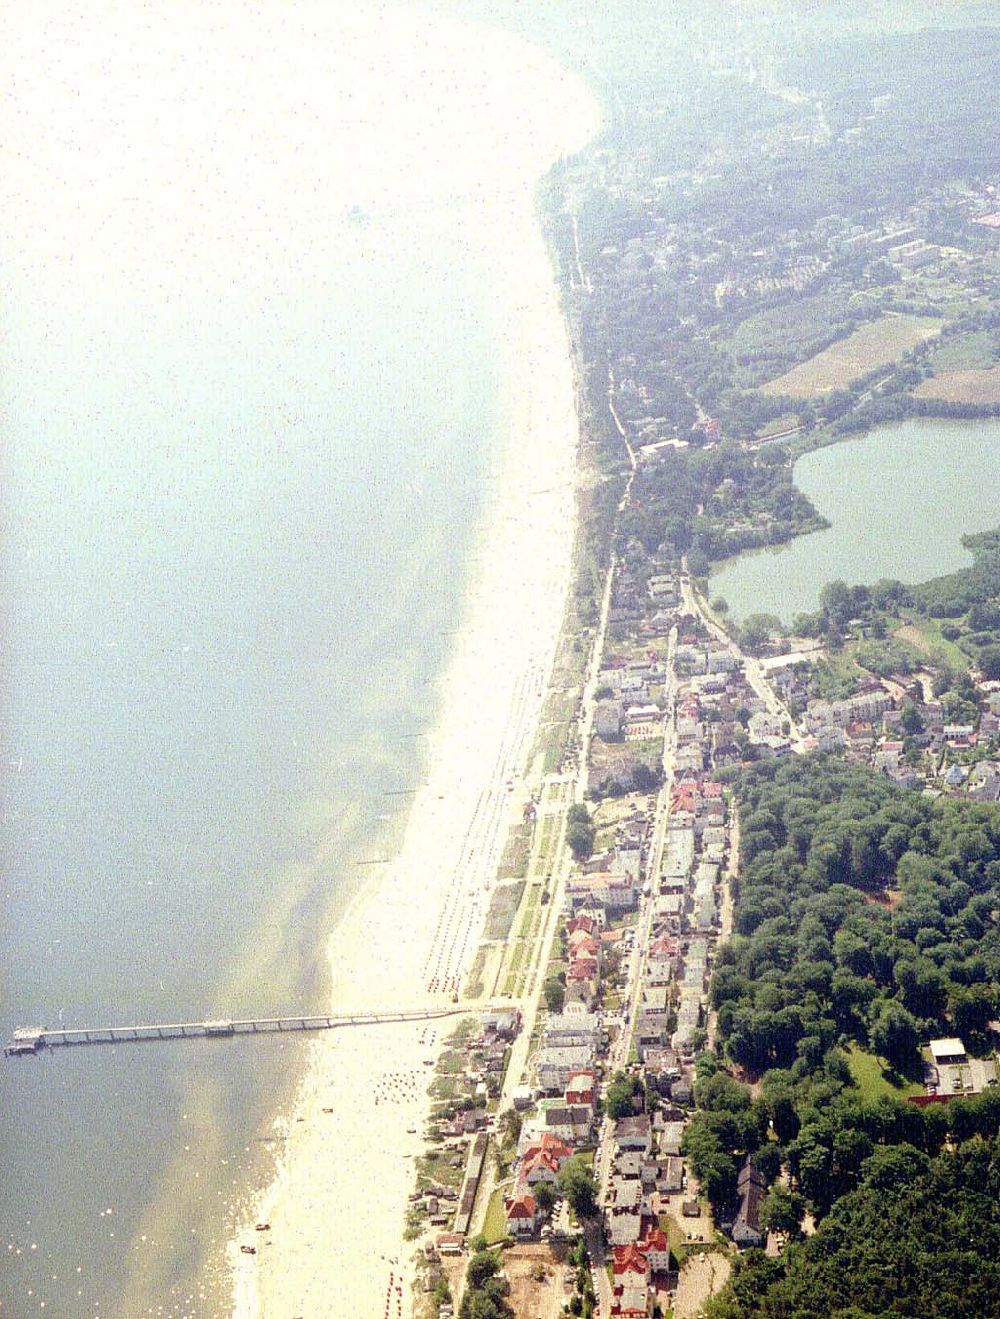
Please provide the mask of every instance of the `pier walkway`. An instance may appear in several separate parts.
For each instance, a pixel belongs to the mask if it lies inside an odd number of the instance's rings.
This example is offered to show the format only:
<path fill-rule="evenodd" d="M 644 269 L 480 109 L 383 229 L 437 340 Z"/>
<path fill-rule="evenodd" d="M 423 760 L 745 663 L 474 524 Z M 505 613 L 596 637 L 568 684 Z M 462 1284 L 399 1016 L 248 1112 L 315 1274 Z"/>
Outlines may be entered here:
<path fill-rule="evenodd" d="M 34 1055 L 42 1049 L 63 1046 L 128 1043 L 175 1039 L 224 1038 L 233 1036 L 323 1030 L 354 1026 L 395 1023 L 510 1010 L 513 1005 L 509 1003 L 470 1002 L 445 1006 L 363 1012 L 337 1016 L 294 1016 L 237 1020 L 209 1020 L 205 1021 L 49 1030 L 45 1027 L 24 1027 L 16 1029 L 4 1049 L 5 1056 Z"/>

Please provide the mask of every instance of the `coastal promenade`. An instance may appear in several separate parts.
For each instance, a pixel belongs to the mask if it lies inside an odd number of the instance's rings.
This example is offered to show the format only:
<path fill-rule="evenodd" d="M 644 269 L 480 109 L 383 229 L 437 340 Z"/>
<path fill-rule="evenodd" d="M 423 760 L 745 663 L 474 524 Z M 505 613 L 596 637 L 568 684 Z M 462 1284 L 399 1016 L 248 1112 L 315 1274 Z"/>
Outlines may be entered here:
<path fill-rule="evenodd" d="M 221 1038 L 245 1035 L 321 1030 L 434 1019 L 469 1014 L 467 1005 L 413 1007 L 405 1009 L 362 1012 L 339 1016 L 295 1016 L 233 1020 L 226 1019 L 171 1023 L 50 1030 L 44 1027 L 15 1029 L 4 1050 L 6 1056 L 36 1055 L 42 1049 L 63 1046 L 150 1042 L 163 1040 Z M 487 1002 L 477 1005 L 477 1010 L 492 1010 L 498 1006 L 509 1009 L 511 1004 L 505 1000 L 500 1006 Z"/>

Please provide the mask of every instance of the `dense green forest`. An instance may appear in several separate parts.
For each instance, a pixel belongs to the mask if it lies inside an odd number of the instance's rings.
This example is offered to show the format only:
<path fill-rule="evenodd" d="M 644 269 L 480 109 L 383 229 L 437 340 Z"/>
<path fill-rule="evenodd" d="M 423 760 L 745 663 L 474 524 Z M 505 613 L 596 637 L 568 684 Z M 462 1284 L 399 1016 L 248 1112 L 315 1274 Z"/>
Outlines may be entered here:
<path fill-rule="evenodd" d="M 790 1245 L 779 1259 L 769 1259 L 757 1250 L 741 1257 L 728 1290 L 708 1305 L 710 1319 L 869 1319 L 903 1315 L 916 1319 L 989 1319 L 1000 1314 L 1000 1149 L 996 1140 L 976 1138 L 933 1159 L 907 1143 L 866 1157 L 857 1188 L 842 1198 L 810 1239 Z"/>
<path fill-rule="evenodd" d="M 994 1014 L 1000 954 L 996 909 L 1000 882 L 1000 814 L 993 807 L 952 799 L 929 800 L 895 787 L 879 774 L 823 757 L 759 765 L 740 780 L 741 852 L 734 939 L 721 953 L 711 992 L 727 1057 L 753 1073 L 790 1065 L 803 1054 L 817 1058 L 842 1035 L 861 1042 L 905 1070 L 915 1065 L 917 1039 L 952 1030 L 977 1036 Z"/>
<path fill-rule="evenodd" d="M 1000 1158 L 991 1142 L 1000 1128 L 1000 1093 L 996 1089 L 924 1108 L 906 1102 L 907 1080 L 922 1073 L 918 1046 L 935 1035 L 959 1033 L 972 1053 L 989 1053 L 988 1027 L 996 1015 L 1000 951 L 997 911 L 1000 888 L 1000 810 L 955 799 L 928 799 L 897 788 L 879 775 L 828 756 L 762 763 L 743 772 L 736 786 L 741 822 L 741 852 L 733 938 L 719 953 L 710 993 L 718 1018 L 717 1052 L 698 1059 L 695 1112 L 685 1133 L 686 1153 L 720 1220 L 732 1212 L 737 1169 L 748 1154 L 771 1185 L 761 1219 L 797 1241 L 807 1209 L 821 1225 L 818 1234 L 772 1261 L 750 1251 L 712 1312 L 714 1319 L 749 1317 L 1000 1314 L 1000 1301 L 982 1305 L 978 1297 L 995 1294 Z M 934 1294 L 939 1272 L 949 1283 Z M 774 1181 L 784 1168 L 789 1184 Z"/>
<path fill-rule="evenodd" d="M 1000 530 L 962 538 L 962 544 L 972 552 L 975 563 L 969 568 L 934 579 L 913 589 L 914 595 L 933 616 L 953 618 L 971 614 L 973 625 L 978 621 L 992 627 L 1000 626 Z"/>

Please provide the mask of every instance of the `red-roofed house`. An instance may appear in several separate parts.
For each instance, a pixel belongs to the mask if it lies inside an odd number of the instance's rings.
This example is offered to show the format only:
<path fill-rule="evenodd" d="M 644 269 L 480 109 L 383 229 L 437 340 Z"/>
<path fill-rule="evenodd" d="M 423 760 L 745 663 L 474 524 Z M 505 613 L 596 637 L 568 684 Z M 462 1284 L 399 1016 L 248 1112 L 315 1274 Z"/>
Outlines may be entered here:
<path fill-rule="evenodd" d="M 614 1247 L 613 1264 L 614 1288 L 623 1287 L 623 1288 L 644 1286 L 648 1281 L 650 1271 L 646 1255 L 641 1247 L 636 1242 L 623 1246 Z"/>
<path fill-rule="evenodd" d="M 537 1203 L 532 1194 L 522 1194 L 511 1198 L 505 1198 L 504 1203 L 505 1216 L 508 1230 L 512 1236 L 529 1236 L 535 1234 L 540 1218 Z"/>
<path fill-rule="evenodd" d="M 567 981 L 582 982 L 588 983 L 597 979 L 598 975 L 598 962 L 596 958 L 588 957 L 579 957 L 573 960 L 567 972 Z"/>
<path fill-rule="evenodd" d="M 693 814 L 695 810 L 695 801 L 693 792 L 679 785 L 675 785 L 671 793 L 671 808 L 673 813 L 683 812 Z"/>
<path fill-rule="evenodd" d="M 582 932 L 594 937 L 598 932 L 599 926 L 597 921 L 593 916 L 585 915 L 578 915 L 567 922 L 566 928 L 568 936 L 572 936 L 574 933 Z"/>
<path fill-rule="evenodd" d="M 562 1160 L 550 1149 L 541 1149 L 530 1156 L 526 1155 L 522 1161 L 520 1179 L 531 1187 L 541 1182 L 546 1182 L 553 1186 L 558 1184 L 558 1172 Z"/>
<path fill-rule="evenodd" d="M 571 1074 L 568 1079 L 565 1094 L 565 1101 L 568 1106 L 586 1106 L 593 1107 L 595 1098 L 595 1091 L 596 1077 L 594 1071 L 582 1071 Z"/>
<path fill-rule="evenodd" d="M 651 959 L 662 958 L 671 958 L 675 956 L 678 951 L 677 941 L 666 936 L 661 936 L 651 943 L 649 947 L 649 955 Z"/>
<path fill-rule="evenodd" d="M 574 931 L 569 935 L 568 946 L 570 957 L 583 956 L 597 956 L 600 948 L 599 942 L 590 933 L 583 931 Z"/>
<path fill-rule="evenodd" d="M 522 1155 L 519 1182 L 532 1184 L 543 1180 L 553 1183 L 557 1182 L 557 1173 L 563 1162 L 573 1155 L 572 1147 L 559 1137 L 547 1132 L 541 1136 L 540 1140 L 529 1145 Z"/>
<path fill-rule="evenodd" d="M 651 1273 L 666 1273 L 670 1267 L 670 1252 L 668 1240 L 661 1228 L 655 1226 L 648 1229 L 646 1235 L 639 1243 L 639 1247 L 645 1254 Z"/>

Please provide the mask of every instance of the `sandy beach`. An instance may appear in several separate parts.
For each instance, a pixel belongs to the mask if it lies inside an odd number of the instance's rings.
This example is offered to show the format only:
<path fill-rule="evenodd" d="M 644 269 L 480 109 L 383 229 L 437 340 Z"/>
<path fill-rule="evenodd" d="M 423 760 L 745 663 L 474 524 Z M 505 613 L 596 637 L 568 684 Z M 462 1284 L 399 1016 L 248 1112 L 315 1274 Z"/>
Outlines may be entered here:
<path fill-rule="evenodd" d="M 466 244 L 480 245 L 492 272 L 505 351 L 505 432 L 498 440 L 486 513 L 475 555 L 473 579 L 439 696 L 440 716 L 427 741 L 424 781 L 414 798 L 401 848 L 389 864 L 375 868 L 330 937 L 331 1010 L 450 1004 L 475 952 L 508 825 L 510 790 L 533 741 L 560 627 L 571 566 L 578 429 L 571 362 L 553 274 L 534 208 L 534 188 L 542 172 L 560 155 L 581 147 L 598 128 L 598 108 L 585 87 L 524 43 L 508 37 L 486 42 L 470 27 L 447 25 L 449 57 L 463 48 L 485 82 L 499 87 L 528 66 L 539 95 L 531 116 L 522 105 L 498 162 L 482 157 L 482 176 L 449 211 Z M 334 1031 L 317 1039 L 293 1112 L 281 1120 L 285 1149 L 278 1176 L 231 1247 L 235 1319 L 404 1316 L 409 1313 L 410 1244 L 402 1242 L 403 1220 L 427 1116 L 430 1064 L 454 1022 L 445 1020 Z M 254 1220 L 271 1224 L 267 1232 L 254 1231 Z M 241 1243 L 257 1248 L 253 1256 L 238 1251 Z"/>

